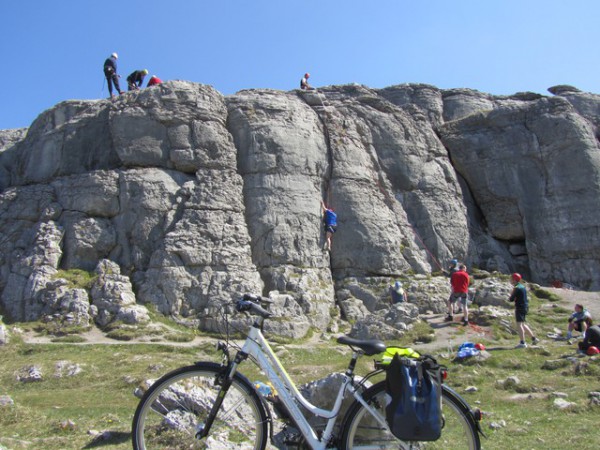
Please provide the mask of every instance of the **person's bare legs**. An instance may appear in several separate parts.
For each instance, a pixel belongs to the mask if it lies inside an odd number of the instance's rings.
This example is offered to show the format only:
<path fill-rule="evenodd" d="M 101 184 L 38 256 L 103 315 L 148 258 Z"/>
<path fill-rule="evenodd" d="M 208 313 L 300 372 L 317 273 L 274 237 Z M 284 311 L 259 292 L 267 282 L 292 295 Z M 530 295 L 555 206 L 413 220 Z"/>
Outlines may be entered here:
<path fill-rule="evenodd" d="M 529 334 L 532 339 L 532 342 L 535 346 L 539 341 L 535 336 L 533 332 L 526 322 L 517 322 L 518 333 L 520 338 L 520 342 L 517 348 L 523 348 L 528 346 L 525 342 L 525 333 Z"/>

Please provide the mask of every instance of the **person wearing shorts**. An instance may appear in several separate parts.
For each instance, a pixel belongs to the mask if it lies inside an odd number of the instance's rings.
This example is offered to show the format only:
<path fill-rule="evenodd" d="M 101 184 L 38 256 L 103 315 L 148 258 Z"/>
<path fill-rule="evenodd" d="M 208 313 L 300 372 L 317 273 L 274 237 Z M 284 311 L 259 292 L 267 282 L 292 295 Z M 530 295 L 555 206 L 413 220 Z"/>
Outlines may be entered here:
<path fill-rule="evenodd" d="M 467 305 L 468 291 L 470 280 L 469 276 L 466 271 L 466 267 L 464 264 L 460 264 L 457 271 L 452 274 L 450 279 L 452 292 L 448 302 L 448 315 L 445 320 L 448 321 L 453 321 L 453 303 L 458 302 L 462 305 L 463 317 L 463 325 L 468 325 L 468 309 Z"/>
<path fill-rule="evenodd" d="M 568 320 L 568 324 L 567 339 L 572 339 L 572 331 L 577 331 L 584 335 L 586 331 L 592 324 L 592 319 L 591 315 L 588 310 L 584 308 L 584 306 L 580 304 L 576 304 L 574 307 L 574 311 Z"/>
<path fill-rule="evenodd" d="M 528 346 L 525 342 L 525 332 L 531 336 L 533 345 L 537 344 L 539 341 L 529 326 L 526 322 L 526 318 L 528 311 L 528 303 L 526 287 L 521 283 L 522 277 L 519 273 L 513 273 L 511 277 L 514 285 L 514 288 L 508 301 L 515 303 L 515 319 L 520 339 L 520 343 L 515 348 L 525 348 Z"/>

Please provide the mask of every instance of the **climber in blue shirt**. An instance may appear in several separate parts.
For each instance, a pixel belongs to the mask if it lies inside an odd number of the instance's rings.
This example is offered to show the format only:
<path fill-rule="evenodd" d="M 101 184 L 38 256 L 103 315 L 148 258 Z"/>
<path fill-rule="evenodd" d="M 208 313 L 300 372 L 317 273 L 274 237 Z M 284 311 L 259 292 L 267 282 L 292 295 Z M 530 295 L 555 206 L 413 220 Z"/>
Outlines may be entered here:
<path fill-rule="evenodd" d="M 335 234 L 337 227 L 337 216 L 333 209 L 334 208 L 328 208 L 323 201 L 321 201 L 322 211 L 324 215 L 323 218 L 326 235 L 326 241 L 324 249 L 330 251 L 331 249 L 331 239 L 334 232 Z"/>

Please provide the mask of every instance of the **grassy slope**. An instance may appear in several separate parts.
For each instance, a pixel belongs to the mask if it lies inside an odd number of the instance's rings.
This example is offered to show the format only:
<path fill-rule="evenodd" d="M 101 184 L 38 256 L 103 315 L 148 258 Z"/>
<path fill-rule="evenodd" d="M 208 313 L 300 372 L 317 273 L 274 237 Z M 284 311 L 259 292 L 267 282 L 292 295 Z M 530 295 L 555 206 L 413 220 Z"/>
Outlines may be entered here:
<path fill-rule="evenodd" d="M 157 378 L 169 370 L 202 359 L 220 360 L 210 344 L 200 348 L 174 347 L 155 344 L 121 345 L 25 344 L 14 338 L 12 343 L 0 348 L 0 395 L 11 395 L 15 406 L 0 407 L 0 448 L 17 449 L 74 449 L 89 448 L 130 449 L 130 424 L 137 402 L 132 392 L 141 380 Z M 561 342 L 545 340 L 540 348 L 512 349 L 516 338 L 500 328 L 495 328 L 493 340 L 483 341 L 491 350 L 492 357 L 484 362 L 473 364 L 458 364 L 440 356 L 441 361 L 450 367 L 449 383 L 474 406 L 478 406 L 488 414 L 484 421 L 484 430 L 489 437 L 483 441 L 484 449 L 562 449 L 567 447 L 566 441 L 574 436 L 585 437 L 585 445 L 578 448 L 600 448 L 600 433 L 595 432 L 600 416 L 600 407 L 591 406 L 587 397 L 589 391 L 600 391 L 600 359 L 580 358 L 577 363 L 570 362 L 563 357 L 575 355 L 574 347 Z M 336 345 L 322 343 L 300 348 L 283 345 L 278 347 L 289 348 L 280 357 L 298 383 L 313 380 L 344 367 L 349 353 Z M 566 308 L 549 308 L 549 300 L 533 298 L 531 307 L 530 322 L 542 337 L 554 327 L 564 328 Z M 44 375 L 44 381 L 25 384 L 15 380 L 20 368 L 35 364 L 40 366 Z M 79 364 L 84 371 L 78 376 L 58 378 L 54 376 L 56 363 L 65 360 Z M 577 403 L 575 407 L 564 412 L 553 406 L 553 392 L 566 392 L 568 401 Z M 505 389 L 496 383 L 514 375 L 522 382 L 513 388 Z M 564 366 L 554 370 L 542 369 L 546 360 L 564 359 Z M 399 344 L 405 344 L 429 331 L 422 326 Z M 108 438 L 101 441 L 89 434 L 89 430 L 110 431 Z M 507 423 L 496 431 L 489 428 L 490 422 Z M 368 369 L 369 358 L 363 358 L 362 373 Z M 468 386 L 476 386 L 477 392 L 463 393 Z M 253 380 L 261 376 L 252 370 L 248 375 Z M 69 420 L 74 423 L 74 427 L 61 425 Z"/>

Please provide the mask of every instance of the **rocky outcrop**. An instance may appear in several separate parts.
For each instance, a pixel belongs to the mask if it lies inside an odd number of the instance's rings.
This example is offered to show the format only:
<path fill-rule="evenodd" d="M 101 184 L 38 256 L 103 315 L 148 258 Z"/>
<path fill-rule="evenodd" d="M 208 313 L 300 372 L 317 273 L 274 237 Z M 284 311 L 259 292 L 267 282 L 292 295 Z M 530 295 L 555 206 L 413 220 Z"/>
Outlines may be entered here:
<path fill-rule="evenodd" d="M 382 320 L 396 332 L 414 320 L 413 308 L 397 311 L 386 319 L 386 289 L 394 279 L 439 271 L 452 256 L 485 270 L 520 271 L 535 282 L 548 283 L 556 279 L 584 288 L 600 288 L 598 214 L 600 166 L 597 141 L 600 102 L 597 96 L 566 87 L 556 87 L 554 98 L 524 92 L 503 98 L 466 89 L 443 90 L 427 85 L 400 85 L 378 90 L 356 85 L 329 87 L 314 91 L 245 90 L 226 98 L 209 86 L 176 81 L 109 100 L 64 102 L 41 114 L 28 130 L 0 130 L 0 308 L 10 320 L 34 320 L 62 305 L 81 317 L 88 301 L 90 317 L 105 324 L 133 305 L 129 296 L 126 303 L 85 300 L 83 293 L 70 292 L 65 301 L 62 285 L 47 281 L 58 269 L 93 271 L 102 260 L 117 264 L 120 287 L 130 282 L 137 304 L 155 304 L 157 311 L 212 328 L 215 318 L 206 314 L 246 291 L 271 295 L 284 318 L 275 332 L 298 338 L 310 329 L 335 329 L 338 317 L 367 324 Z M 320 200 L 337 210 L 339 222 L 331 253 L 324 251 Z M 414 291 L 411 300 L 419 311 L 441 311 L 448 292 L 446 279 L 433 296 Z M 142 312 L 123 316 L 147 320 Z M 115 297 L 124 298 L 113 285 Z"/>
<path fill-rule="evenodd" d="M 449 150 L 456 169 L 465 179 L 486 221 L 489 233 L 498 240 L 506 242 L 518 262 L 527 269 L 533 279 L 547 282 L 554 279 L 567 280 L 576 285 L 594 289 L 600 288 L 600 280 L 594 275 L 600 268 L 600 241 L 596 213 L 600 207 L 600 198 L 596 187 L 600 185 L 600 155 L 594 124 L 582 116 L 571 102 L 561 97 L 554 97 L 478 113 L 439 127 L 440 137 Z"/>
<path fill-rule="evenodd" d="M 97 324 L 103 327 L 115 321 L 121 322 L 125 324 L 136 324 L 149 322 L 150 319 L 146 307 L 137 304 L 129 278 L 121 275 L 119 266 L 115 263 L 107 260 L 102 260 L 98 265 L 95 271 L 97 276 L 91 288 L 91 301 L 93 314 Z"/>

